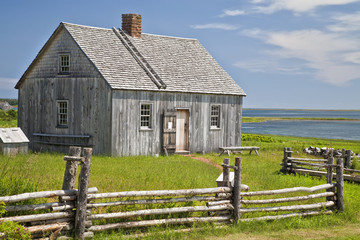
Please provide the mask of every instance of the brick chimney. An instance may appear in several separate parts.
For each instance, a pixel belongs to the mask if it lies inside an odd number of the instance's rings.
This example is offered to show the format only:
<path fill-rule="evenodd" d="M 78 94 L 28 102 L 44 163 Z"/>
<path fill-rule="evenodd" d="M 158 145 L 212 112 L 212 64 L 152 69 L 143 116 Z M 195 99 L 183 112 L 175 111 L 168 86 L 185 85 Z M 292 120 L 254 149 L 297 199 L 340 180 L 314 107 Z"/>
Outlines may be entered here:
<path fill-rule="evenodd" d="M 129 34 L 130 36 L 138 38 L 141 38 L 141 15 L 139 14 L 122 14 L 122 30 Z"/>

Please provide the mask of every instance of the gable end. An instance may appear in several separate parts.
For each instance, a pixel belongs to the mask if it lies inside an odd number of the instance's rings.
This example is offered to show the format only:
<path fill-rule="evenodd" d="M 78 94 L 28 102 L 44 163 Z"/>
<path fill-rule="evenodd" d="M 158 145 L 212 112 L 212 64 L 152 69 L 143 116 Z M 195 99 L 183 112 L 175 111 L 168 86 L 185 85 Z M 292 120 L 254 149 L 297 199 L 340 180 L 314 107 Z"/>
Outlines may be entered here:
<path fill-rule="evenodd" d="M 73 37 L 66 27 L 66 23 L 61 22 L 60 24 L 50 37 L 43 47 L 41 49 L 37 55 L 15 86 L 15 89 L 19 89 L 23 81 L 31 75 L 32 70 L 34 70 L 38 63 L 42 61 L 50 66 L 40 70 L 44 71 L 43 76 L 36 76 L 39 77 L 59 77 L 63 75 L 74 77 L 93 77 L 95 72 L 95 75 L 104 79 L 101 73 L 96 66 L 90 59 Z M 69 56 L 69 60 L 74 62 L 82 58 L 86 58 L 88 62 L 86 65 L 75 68 L 70 68 L 70 64 L 68 71 L 62 71 L 60 62 L 61 60 L 61 56 L 65 54 Z M 60 42 L 57 43 L 58 39 L 61 35 L 59 34 L 66 34 L 65 38 L 70 39 L 71 45 L 76 46 L 75 48 L 76 52 L 75 56 L 71 56 L 71 51 L 72 53 L 75 47 L 70 48 L 68 44 L 63 44 Z M 52 53 L 53 55 L 57 54 L 57 56 L 49 59 L 44 60 L 42 59 L 48 52 L 51 46 L 56 43 L 61 47 L 55 47 L 56 53 Z M 94 70 L 90 73 L 88 68 L 93 68 Z M 109 87 L 111 88 L 107 81 L 104 80 Z M 91 74 L 93 76 L 88 76 Z"/>

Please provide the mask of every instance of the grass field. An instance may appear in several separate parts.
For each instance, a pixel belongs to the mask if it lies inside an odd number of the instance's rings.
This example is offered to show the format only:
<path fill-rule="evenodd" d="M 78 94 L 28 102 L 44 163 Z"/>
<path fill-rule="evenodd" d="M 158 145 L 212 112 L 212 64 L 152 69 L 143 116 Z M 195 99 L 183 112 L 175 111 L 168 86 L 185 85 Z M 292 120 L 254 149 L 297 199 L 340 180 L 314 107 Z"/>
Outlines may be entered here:
<path fill-rule="evenodd" d="M 136 190 L 177 189 L 216 187 L 216 178 L 222 171 L 212 166 L 185 156 L 167 156 L 153 157 L 149 156 L 127 157 L 120 157 L 116 158 L 104 156 L 93 156 L 92 161 L 90 181 L 90 187 L 97 187 L 102 192 Z M 295 156 L 304 156 L 301 151 L 305 147 L 311 146 L 323 147 L 330 146 L 341 149 L 350 149 L 356 152 L 360 152 L 360 141 L 348 141 L 261 135 L 243 134 L 243 146 L 260 146 L 260 156 L 244 154 L 235 155 L 243 158 L 242 183 L 247 184 L 251 191 L 276 189 L 299 186 L 309 187 L 325 183 L 325 179 L 294 175 L 285 175 L 279 172 L 283 154 L 283 147 L 292 147 Z M 282 236 L 288 239 L 282 232 L 293 233 L 297 231 L 320 233 L 326 231 L 330 226 L 335 229 L 348 224 L 360 227 L 360 184 L 345 182 L 345 212 L 337 214 L 304 218 L 295 218 L 268 222 L 242 223 L 229 226 L 222 229 L 217 229 L 211 226 L 203 226 L 204 230 L 187 233 L 176 233 L 168 231 L 164 234 L 156 233 L 164 228 L 151 228 L 149 239 L 206 239 L 210 237 L 217 239 L 227 238 L 232 239 L 246 235 L 257 236 L 249 239 L 266 239 L 266 236 L 275 236 L 271 239 L 278 239 Z M 61 188 L 65 165 L 62 154 L 40 153 L 34 153 L 29 155 L 9 156 L 0 156 L 0 195 L 6 195 L 29 191 L 57 190 Z M 221 164 L 224 157 L 214 153 L 195 156 L 205 158 L 217 164 Z M 120 233 L 96 235 L 96 239 L 120 239 Z M 351 232 L 345 231 L 340 237 L 348 236 L 352 239 L 356 239 Z M 234 156 L 231 156 L 231 163 L 234 164 Z"/>

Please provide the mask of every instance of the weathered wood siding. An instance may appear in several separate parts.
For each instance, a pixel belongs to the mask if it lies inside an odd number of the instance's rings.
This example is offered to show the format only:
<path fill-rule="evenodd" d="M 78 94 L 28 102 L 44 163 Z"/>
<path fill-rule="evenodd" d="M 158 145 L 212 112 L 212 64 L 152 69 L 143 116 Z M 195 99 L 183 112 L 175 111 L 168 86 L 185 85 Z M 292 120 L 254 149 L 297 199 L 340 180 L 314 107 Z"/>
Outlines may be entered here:
<path fill-rule="evenodd" d="M 0 154 L 7 155 L 25 154 L 29 153 L 28 152 L 28 143 L 2 143 L 0 140 Z"/>
<path fill-rule="evenodd" d="M 189 119 L 189 148 L 190 152 L 209 152 L 218 151 L 220 146 L 241 146 L 241 140 L 242 96 L 236 96 L 197 94 L 135 91 L 130 91 L 114 90 L 112 104 L 112 155 L 139 155 L 158 154 L 162 152 L 163 116 L 164 111 L 176 109 L 188 109 L 190 114 Z M 140 130 L 140 103 L 152 103 L 152 130 Z M 210 129 L 210 106 L 214 104 L 220 105 L 221 112 L 220 117 L 220 129 Z"/>
<path fill-rule="evenodd" d="M 30 148 L 34 150 L 68 151 L 68 145 L 90 145 L 94 147 L 94 153 L 99 153 L 110 152 L 110 140 L 111 108 L 111 89 L 92 64 L 87 58 L 71 37 L 65 30 L 61 30 L 47 45 L 47 47 L 35 64 L 26 75 L 26 79 L 22 82 L 19 88 L 18 124 L 30 140 Z M 68 100 L 68 128 L 63 128 L 57 127 L 57 100 Z M 70 74 L 64 75 L 60 75 L 58 70 L 59 62 L 59 53 L 70 53 Z M 69 135 L 89 135 L 91 138 L 83 138 L 65 137 Z M 33 133 L 47 134 L 51 136 L 35 137 Z"/>

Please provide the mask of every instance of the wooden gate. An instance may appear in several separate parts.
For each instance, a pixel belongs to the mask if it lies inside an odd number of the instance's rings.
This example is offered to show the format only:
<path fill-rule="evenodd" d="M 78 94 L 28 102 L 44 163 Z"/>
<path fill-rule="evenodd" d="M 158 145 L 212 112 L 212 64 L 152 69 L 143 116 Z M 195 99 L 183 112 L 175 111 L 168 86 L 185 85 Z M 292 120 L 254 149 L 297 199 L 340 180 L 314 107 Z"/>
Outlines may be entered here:
<path fill-rule="evenodd" d="M 176 146 L 176 110 L 170 111 L 171 110 L 164 112 L 163 119 L 163 146 L 165 154 L 168 155 L 168 151 L 175 152 Z"/>

